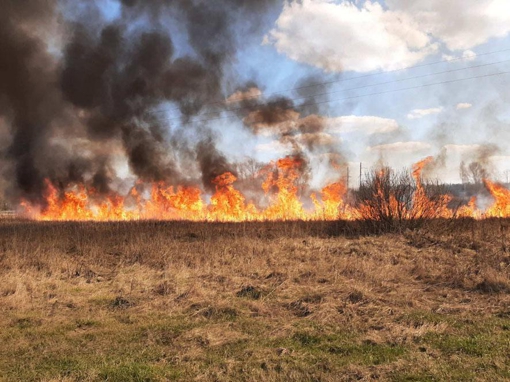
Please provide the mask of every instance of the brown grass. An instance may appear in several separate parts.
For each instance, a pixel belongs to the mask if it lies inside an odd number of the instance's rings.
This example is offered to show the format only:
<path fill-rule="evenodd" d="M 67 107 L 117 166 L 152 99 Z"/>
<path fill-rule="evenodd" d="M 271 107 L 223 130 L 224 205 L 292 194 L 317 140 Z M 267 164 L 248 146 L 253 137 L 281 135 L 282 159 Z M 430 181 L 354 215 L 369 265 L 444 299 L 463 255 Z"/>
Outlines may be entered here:
<path fill-rule="evenodd" d="M 510 379 L 510 255 L 507 251 L 506 221 L 431 221 L 417 231 L 376 235 L 357 223 L 300 222 L 221 224 L 166 222 L 96 223 L 43 223 L 0 220 L 0 381 L 154 381 L 177 380 L 229 381 L 456 380 L 499 380 Z"/>

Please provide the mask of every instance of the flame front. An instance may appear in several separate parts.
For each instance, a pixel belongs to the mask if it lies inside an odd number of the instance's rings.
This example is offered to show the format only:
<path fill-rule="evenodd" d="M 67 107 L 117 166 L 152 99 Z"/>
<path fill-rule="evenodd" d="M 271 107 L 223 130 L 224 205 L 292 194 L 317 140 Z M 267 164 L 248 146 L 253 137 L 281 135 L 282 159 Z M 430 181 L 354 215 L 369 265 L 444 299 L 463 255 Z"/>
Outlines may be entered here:
<path fill-rule="evenodd" d="M 233 184 L 237 179 L 232 173 L 228 172 L 215 178 L 213 182 L 216 186 L 216 192 L 211 198 L 209 209 L 207 216 L 209 220 L 228 221 L 237 221 L 254 220 L 257 218 L 258 212 L 254 205 L 245 203 L 245 199 L 241 192 L 235 189 Z"/>
<path fill-rule="evenodd" d="M 300 195 L 303 163 L 299 158 L 287 157 L 271 163 L 258 174 L 265 177 L 261 187 L 265 194 L 266 207 L 257 207 L 235 188 L 236 176 L 228 171 L 212 180 L 216 190 L 206 203 L 206 197 L 200 188 L 192 186 L 171 186 L 159 181 L 148 185 L 136 184 L 126 196 L 113 192 L 107 195 L 100 195 L 93 189 L 80 185 L 74 185 L 61 191 L 47 179 L 44 209 L 23 200 L 21 205 L 25 215 L 37 220 L 62 221 L 112 221 L 146 219 L 165 220 L 214 221 L 230 222 L 278 220 L 308 220 L 405 219 L 469 217 L 480 219 L 490 217 L 510 217 L 510 191 L 499 184 L 484 179 L 484 185 L 494 199 L 493 204 L 483 211 L 477 208 L 477 197 L 472 197 L 468 204 L 455 208 L 450 207 L 452 196 L 447 194 L 429 196 L 421 178 L 424 167 L 434 159 L 430 156 L 412 166 L 414 189 L 410 200 L 401 197 L 398 188 L 389 187 L 391 174 L 389 169 L 383 169 L 375 175 L 372 193 L 369 198 L 355 207 L 347 202 L 348 186 L 341 180 L 326 185 L 320 192 L 320 196 L 311 192 L 308 202 Z M 306 203 L 312 207 L 305 208 Z"/>
<path fill-rule="evenodd" d="M 427 219 L 434 218 L 449 218 L 453 216 L 452 210 L 448 208 L 448 205 L 453 198 L 449 195 L 439 195 L 435 200 L 431 200 L 427 195 L 426 191 L 422 183 L 421 175 L 425 166 L 433 162 L 433 157 L 430 156 L 413 165 L 412 175 L 416 185 L 416 190 L 413 195 L 413 205 L 412 212 L 414 217 Z"/>
<path fill-rule="evenodd" d="M 493 205 L 487 209 L 486 214 L 489 217 L 510 217 L 510 191 L 505 188 L 501 185 L 492 182 L 486 179 L 484 182 L 485 186 L 489 191 L 495 200 Z"/>

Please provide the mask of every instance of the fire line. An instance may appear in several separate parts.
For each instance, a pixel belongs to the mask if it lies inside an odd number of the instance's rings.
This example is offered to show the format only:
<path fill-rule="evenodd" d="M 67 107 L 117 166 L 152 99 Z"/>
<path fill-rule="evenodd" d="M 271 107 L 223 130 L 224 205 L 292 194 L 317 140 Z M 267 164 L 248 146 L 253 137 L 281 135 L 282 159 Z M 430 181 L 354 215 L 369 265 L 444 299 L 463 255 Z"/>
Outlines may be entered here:
<path fill-rule="evenodd" d="M 298 182 L 301 176 L 300 168 L 302 164 L 298 158 L 286 157 L 271 164 L 262 171 L 265 176 L 262 188 L 269 200 L 269 205 L 263 208 L 258 207 L 247 199 L 235 186 L 237 177 L 229 171 L 213 179 L 215 191 L 206 204 L 201 188 L 190 186 L 170 186 L 162 182 L 150 183 L 148 196 L 143 196 L 136 184 L 126 196 L 113 192 L 106 196 L 99 195 L 94 189 L 77 184 L 61 192 L 50 181 L 46 180 L 45 204 L 42 208 L 27 201 L 21 201 L 22 215 L 35 220 L 50 221 L 119 221 L 149 219 L 160 220 L 216 221 L 225 222 L 297 220 L 336 220 L 379 219 L 383 216 L 400 219 L 469 217 L 473 218 L 510 217 L 510 191 L 498 184 L 485 179 L 483 183 L 494 199 L 493 204 L 484 210 L 478 209 L 475 196 L 467 204 L 455 209 L 448 207 L 453 197 L 447 194 L 437 196 L 433 199 L 428 196 L 421 179 L 422 170 L 434 159 L 430 156 L 413 165 L 412 172 L 415 188 L 410 201 L 402 198 L 398 191 L 387 187 L 389 175 L 388 169 L 381 170 L 375 175 L 373 193 L 369 198 L 352 207 L 347 201 L 348 187 L 342 180 L 325 185 L 319 195 L 312 193 L 310 199 L 313 209 L 305 208 L 302 200 L 299 196 Z"/>

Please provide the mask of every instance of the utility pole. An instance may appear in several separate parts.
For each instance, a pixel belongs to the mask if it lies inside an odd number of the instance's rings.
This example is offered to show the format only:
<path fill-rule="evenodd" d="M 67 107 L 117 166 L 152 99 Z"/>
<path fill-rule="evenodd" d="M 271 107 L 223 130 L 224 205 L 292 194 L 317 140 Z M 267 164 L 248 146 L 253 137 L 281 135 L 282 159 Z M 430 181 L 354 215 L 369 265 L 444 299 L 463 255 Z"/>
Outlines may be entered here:
<path fill-rule="evenodd" d="M 359 180 L 359 187 L 361 190 L 362 184 L 362 162 L 360 162 Z"/>

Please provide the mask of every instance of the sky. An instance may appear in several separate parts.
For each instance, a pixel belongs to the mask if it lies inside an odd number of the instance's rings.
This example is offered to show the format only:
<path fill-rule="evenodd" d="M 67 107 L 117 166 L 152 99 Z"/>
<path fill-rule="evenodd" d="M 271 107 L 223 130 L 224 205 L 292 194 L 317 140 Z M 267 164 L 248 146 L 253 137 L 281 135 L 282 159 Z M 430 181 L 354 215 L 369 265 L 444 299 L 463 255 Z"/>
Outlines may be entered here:
<path fill-rule="evenodd" d="M 493 180 L 506 181 L 510 176 L 510 108 L 510 1 L 504 0 L 195 0 L 188 2 L 160 0 L 110 0 L 85 2 L 76 0 L 35 1 L 32 5 L 12 2 L 0 28 L 9 44 L 0 45 L 18 65 L 25 65 L 31 75 L 25 75 L 6 60 L 0 91 L 10 101 L 0 105 L 0 136 L 7 136 L 0 145 L 8 163 L 3 178 L 15 180 L 18 195 L 40 195 L 46 177 L 62 184 L 78 179 L 107 187 L 117 178 L 150 181 L 200 181 L 207 190 L 215 174 L 229 170 L 229 164 L 251 158 L 266 162 L 301 152 L 310 164 L 312 189 L 339 178 L 332 157 L 349 170 L 349 186 L 358 186 L 360 163 L 363 173 L 383 164 L 401 170 L 428 156 L 435 156 L 435 164 L 423 175 L 445 182 L 461 182 L 460 164 L 480 163 Z M 19 41 L 34 42 L 25 51 Z"/>
<path fill-rule="evenodd" d="M 446 154 L 445 165 L 435 170 L 435 176 L 445 181 L 460 182 L 459 167 L 461 161 L 477 160 L 486 146 L 494 148 L 487 163 L 494 176 L 503 179 L 510 168 L 507 144 L 509 136 L 510 74 L 492 75 L 510 70 L 510 2 L 479 0 L 422 0 L 352 1 L 305 0 L 288 2 L 269 17 L 267 27 L 237 54 L 236 73 L 247 80 L 255 79 L 265 96 L 300 86 L 301 78 L 311 77 L 317 83 L 330 82 L 327 89 L 318 88 L 318 93 L 328 93 L 320 106 L 320 114 L 332 121 L 325 133 L 335 138 L 351 165 L 351 174 L 357 174 L 360 161 L 366 169 L 381 160 L 394 167 L 409 166 L 424 156 Z M 289 152 L 290 148 L 270 136 L 253 137 L 238 127 L 238 120 L 218 122 L 218 127 L 223 133 L 223 150 L 249 154 L 263 159 L 275 158 Z M 292 92 L 283 91 L 284 95 L 294 96 Z"/>
<path fill-rule="evenodd" d="M 254 81 L 262 97 L 286 96 L 297 100 L 295 89 L 301 86 L 304 78 L 311 94 L 320 94 L 320 114 L 329 121 L 324 135 L 334 140 L 349 163 L 352 187 L 359 181 L 359 163 L 365 171 L 382 162 L 396 168 L 408 167 L 425 156 L 445 155 L 444 166 L 438 167 L 431 176 L 447 182 L 460 182 L 459 167 L 461 161 L 477 160 L 484 147 L 492 147 L 489 159 L 482 158 L 495 178 L 505 180 L 510 167 L 510 152 L 505 144 L 510 136 L 509 86 L 510 73 L 496 75 L 510 70 L 510 2 L 503 0 L 414 0 L 361 1 L 305 0 L 284 2 L 266 15 L 262 28 L 241 45 L 232 61 L 233 84 Z M 254 157 L 262 161 L 273 160 L 291 153 L 292 148 L 269 134 L 255 136 L 243 127 L 239 118 L 228 113 L 210 119 L 208 115 L 197 117 L 200 123 L 207 121 L 217 133 L 222 151 L 234 159 Z M 120 5 L 116 0 L 106 0 L 101 7 L 105 17 L 109 22 L 119 16 Z M 168 115 L 169 125 L 179 119 L 172 105 L 165 105 L 161 108 Z M 175 43 L 178 53 L 190 54 L 185 35 Z M 178 33 L 174 20 L 167 19 L 168 28 Z M 321 170 L 316 168 L 316 183 L 324 181 Z M 225 84 L 225 97 L 237 90 Z M 73 17 L 73 10 L 67 10 L 69 17 Z M 309 85 L 326 83 L 327 87 Z"/>
<path fill-rule="evenodd" d="M 407 166 L 426 155 L 437 155 L 446 148 L 448 158 L 444 167 L 437 170 L 435 175 L 447 181 L 459 181 L 459 164 L 461 160 L 476 157 L 479 145 L 497 145 L 493 160 L 495 177 L 510 169 L 507 146 L 509 113 L 508 109 L 510 76 L 508 74 L 462 81 L 335 102 L 335 100 L 355 96 L 388 91 L 508 71 L 510 51 L 488 54 L 510 48 L 510 3 L 506 1 L 409 1 L 389 0 L 384 2 L 305 0 L 287 3 L 271 28 L 264 36 L 261 50 L 270 49 L 264 53 L 275 64 L 270 66 L 292 73 L 314 72 L 319 77 L 339 79 L 331 87 L 329 101 L 325 114 L 332 118 L 354 116 L 360 119 L 360 131 L 340 134 L 342 145 L 349 153 L 350 162 L 364 162 L 367 168 L 381 158 L 392 166 Z M 381 118 L 381 123 L 399 127 L 387 129 L 387 133 L 372 133 L 363 128 L 363 118 Z M 288 76 L 279 87 L 292 86 L 292 76 Z M 345 90 L 377 84 L 383 85 L 354 90 Z M 264 74 L 264 81 L 271 82 L 271 73 Z M 342 81 L 356 77 L 361 77 L 356 80 Z"/>

